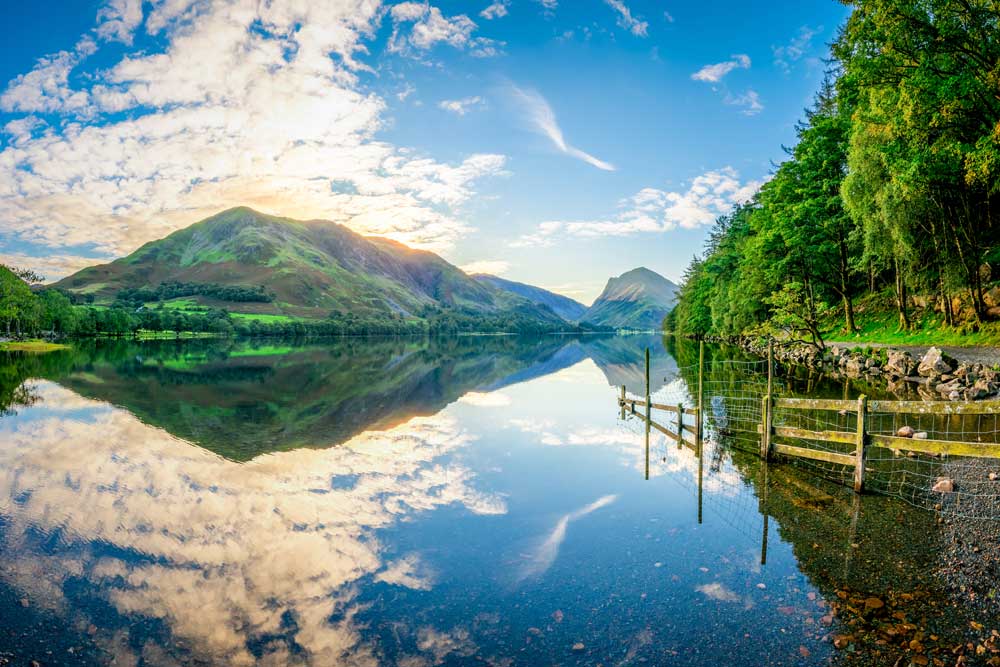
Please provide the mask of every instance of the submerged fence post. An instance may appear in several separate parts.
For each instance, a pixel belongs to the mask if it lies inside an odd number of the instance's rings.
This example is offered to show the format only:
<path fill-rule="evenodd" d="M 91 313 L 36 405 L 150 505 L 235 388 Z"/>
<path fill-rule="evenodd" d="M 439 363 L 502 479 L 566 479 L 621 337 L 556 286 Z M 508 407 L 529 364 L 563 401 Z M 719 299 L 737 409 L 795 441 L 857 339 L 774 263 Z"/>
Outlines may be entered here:
<path fill-rule="evenodd" d="M 650 383 L 650 351 L 648 347 L 645 350 L 645 405 L 646 409 L 645 424 L 645 479 L 649 480 L 649 442 L 651 426 L 651 406 Z"/>
<path fill-rule="evenodd" d="M 704 341 L 699 341 L 699 358 L 698 381 L 697 411 L 696 420 L 696 434 L 695 432 L 696 445 L 700 456 L 703 438 L 703 422 L 704 416 L 703 409 L 704 387 L 703 379 L 704 373 Z"/>
<path fill-rule="evenodd" d="M 762 414 L 762 425 L 761 456 L 765 461 L 769 458 L 771 446 L 771 441 L 773 418 L 773 371 L 774 363 L 773 340 L 769 339 L 768 344 L 767 377 L 767 390 L 763 401 Z"/>
<path fill-rule="evenodd" d="M 865 455 L 866 433 L 867 398 L 863 393 L 858 399 L 857 414 L 857 430 L 855 459 L 854 490 L 857 493 L 861 493 L 863 489 L 864 479 Z"/>

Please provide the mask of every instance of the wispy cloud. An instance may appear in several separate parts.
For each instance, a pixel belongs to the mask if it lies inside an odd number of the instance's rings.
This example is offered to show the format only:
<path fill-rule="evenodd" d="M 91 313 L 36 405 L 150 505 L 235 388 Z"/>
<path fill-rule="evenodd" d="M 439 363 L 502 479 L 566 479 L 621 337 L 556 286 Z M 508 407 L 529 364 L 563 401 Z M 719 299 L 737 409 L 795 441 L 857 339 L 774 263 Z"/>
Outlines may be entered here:
<path fill-rule="evenodd" d="M 510 267 L 510 263 L 503 260 L 478 260 L 463 265 L 460 267 L 465 273 L 472 274 L 482 273 L 496 275 L 501 275 L 507 272 Z"/>
<path fill-rule="evenodd" d="M 792 64 L 800 60 L 811 50 L 813 38 L 823 30 L 822 26 L 814 28 L 807 26 L 802 26 L 796 36 L 786 45 L 771 47 L 774 58 L 774 64 L 780 69 L 787 74 L 791 71 Z"/>
<path fill-rule="evenodd" d="M 752 89 L 748 89 L 740 95 L 725 94 L 723 101 L 727 105 L 740 107 L 744 115 L 752 116 L 761 112 L 764 108 L 758 93 Z"/>
<path fill-rule="evenodd" d="M 478 96 L 471 96 L 466 98 L 451 100 L 441 100 L 438 105 L 442 109 L 460 115 L 464 115 L 476 108 L 484 105 L 484 101 L 482 97 Z"/>
<path fill-rule="evenodd" d="M 752 198 L 761 185 L 759 181 L 742 182 L 736 170 L 729 166 L 706 172 L 694 178 L 685 191 L 666 191 L 654 188 L 645 188 L 619 203 L 619 213 L 604 219 L 568 221 L 547 221 L 540 224 L 535 232 L 522 236 L 510 244 L 514 247 L 551 246 L 559 237 L 593 238 L 663 232 L 679 228 L 690 229 L 710 225 L 720 216 L 730 212 L 734 206 Z"/>
<path fill-rule="evenodd" d="M 616 11 L 618 15 L 617 20 L 617 24 L 624 29 L 630 31 L 633 35 L 641 37 L 647 36 L 648 22 L 642 20 L 632 15 L 631 11 L 622 0 L 605 0 L 606 4 Z"/>
<path fill-rule="evenodd" d="M 558 124 L 554 111 L 544 97 L 536 91 L 529 89 L 523 89 L 511 84 L 511 95 L 535 130 L 549 139 L 558 150 L 567 155 L 579 159 L 600 169 L 608 171 L 615 171 L 615 166 L 567 143 L 562 131 Z"/>
<path fill-rule="evenodd" d="M 481 11 L 479 15 L 486 20 L 490 20 L 507 16 L 510 0 L 497 0 Z"/>
<path fill-rule="evenodd" d="M 719 63 L 706 65 L 691 75 L 692 79 L 699 81 L 714 83 L 720 82 L 727 74 L 736 69 L 749 69 L 751 66 L 751 60 L 749 56 L 745 54 L 735 54 L 727 61 Z"/>

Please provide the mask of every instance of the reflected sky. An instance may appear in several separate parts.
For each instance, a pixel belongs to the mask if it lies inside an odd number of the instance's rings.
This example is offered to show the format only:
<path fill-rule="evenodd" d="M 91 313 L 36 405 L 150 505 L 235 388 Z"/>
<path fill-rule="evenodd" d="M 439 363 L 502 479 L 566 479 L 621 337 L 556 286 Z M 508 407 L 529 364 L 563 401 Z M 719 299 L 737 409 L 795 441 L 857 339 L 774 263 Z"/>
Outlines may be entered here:
<path fill-rule="evenodd" d="M 179 361 L 174 348 L 89 357 L 28 371 L 24 386 L 35 399 L 0 419 L 0 610 L 21 617 L 57 651 L 37 657 L 17 622 L 2 647 L 49 664 L 309 664 L 313 665 L 568 664 L 825 664 L 833 656 L 825 601 L 847 582 L 823 579 L 829 557 L 852 578 L 852 543 L 868 545 L 845 512 L 821 549 L 807 545 L 816 511 L 778 494 L 766 508 L 760 466 L 728 450 L 712 430 L 701 456 L 654 431 L 647 446 L 641 422 L 618 417 L 616 384 L 642 383 L 641 348 L 652 344 L 657 395 L 690 403 L 690 392 L 659 340 L 629 338 L 528 342 L 473 349 L 386 348 L 356 357 L 321 348 L 207 355 Z M 300 382 L 302 402 L 326 409 L 303 428 L 282 376 L 313 368 Z M 332 378 L 371 377 L 373 360 L 399 374 L 370 392 Z M 267 429 L 273 449 L 235 458 L 242 432 Z M 805 480 L 795 493 L 831 498 L 824 522 L 851 504 Z M 242 423 L 224 408 L 252 398 L 264 417 Z M 216 416 L 210 436 L 192 438 L 191 423 Z M 906 569 L 887 585 L 915 586 Z M 349 429 L 331 419 L 352 408 Z M 802 549 L 824 552 L 815 566 Z"/>

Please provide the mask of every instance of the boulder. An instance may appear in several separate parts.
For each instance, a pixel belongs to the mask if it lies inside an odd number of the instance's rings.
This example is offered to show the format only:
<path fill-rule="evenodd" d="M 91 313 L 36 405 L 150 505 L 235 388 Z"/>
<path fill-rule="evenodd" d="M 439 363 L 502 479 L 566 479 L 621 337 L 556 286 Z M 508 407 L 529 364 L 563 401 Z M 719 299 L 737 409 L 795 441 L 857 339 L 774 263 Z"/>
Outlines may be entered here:
<path fill-rule="evenodd" d="M 851 356 L 846 363 L 845 372 L 849 375 L 855 377 L 862 375 L 865 369 L 864 360 L 861 356 Z"/>
<path fill-rule="evenodd" d="M 904 425 L 898 429 L 896 435 L 899 437 L 912 438 L 915 432 L 914 428 L 908 425 Z"/>
<path fill-rule="evenodd" d="M 938 376 L 947 373 L 949 373 L 957 367 L 957 363 L 954 359 L 947 355 L 939 348 L 935 347 L 931 347 L 923 357 L 918 367 L 918 374 L 925 377 Z"/>
<path fill-rule="evenodd" d="M 911 355 L 907 351 L 889 350 L 887 354 L 887 360 L 884 369 L 887 374 L 896 377 L 905 377 L 913 375 L 916 372 L 917 364 Z"/>

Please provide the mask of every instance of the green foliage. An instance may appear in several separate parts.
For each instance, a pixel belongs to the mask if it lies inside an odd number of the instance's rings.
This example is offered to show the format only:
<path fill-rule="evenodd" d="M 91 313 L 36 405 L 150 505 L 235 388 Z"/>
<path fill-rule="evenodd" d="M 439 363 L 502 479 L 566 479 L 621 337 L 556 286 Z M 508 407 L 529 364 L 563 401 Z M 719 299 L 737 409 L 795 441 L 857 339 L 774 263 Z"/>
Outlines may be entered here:
<path fill-rule="evenodd" d="M 752 202 L 719 220 L 706 245 L 704 257 L 696 258 L 686 272 L 678 306 L 667 322 L 674 332 L 697 336 L 712 334 L 726 336 L 762 332 L 822 345 L 823 336 L 852 336 L 860 329 L 855 320 L 855 300 L 888 289 L 892 291 L 900 330 L 914 327 L 914 293 L 937 305 L 946 326 L 959 330 L 961 314 L 951 307 L 955 296 L 965 297 L 975 321 L 965 326 L 979 330 L 987 316 L 985 293 L 989 280 L 1000 277 L 990 262 L 1000 262 L 1000 241 L 994 214 L 1000 202 L 1000 10 L 994 2 L 944 0 L 858 0 L 834 48 L 833 69 L 798 129 L 798 142 Z M 840 310 L 840 325 L 833 326 L 830 311 Z"/>

